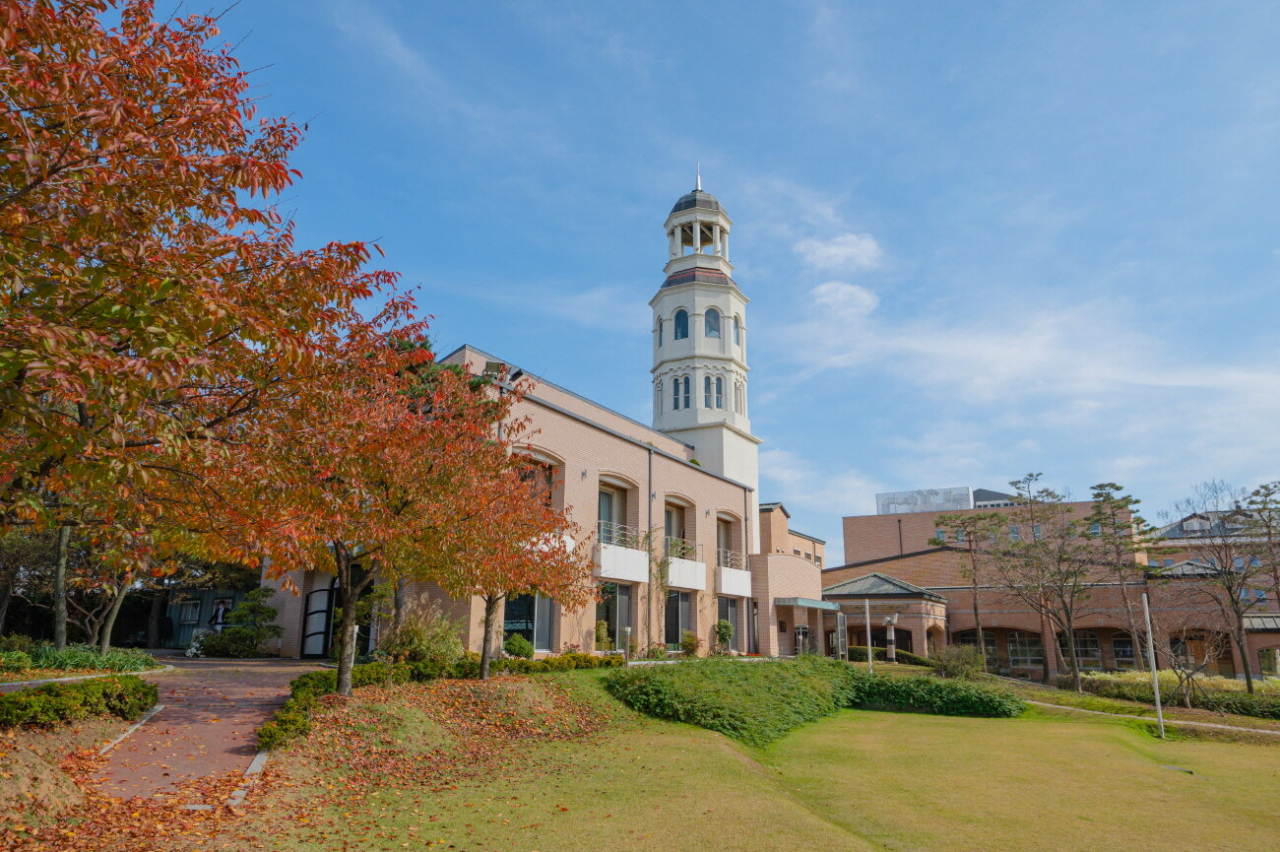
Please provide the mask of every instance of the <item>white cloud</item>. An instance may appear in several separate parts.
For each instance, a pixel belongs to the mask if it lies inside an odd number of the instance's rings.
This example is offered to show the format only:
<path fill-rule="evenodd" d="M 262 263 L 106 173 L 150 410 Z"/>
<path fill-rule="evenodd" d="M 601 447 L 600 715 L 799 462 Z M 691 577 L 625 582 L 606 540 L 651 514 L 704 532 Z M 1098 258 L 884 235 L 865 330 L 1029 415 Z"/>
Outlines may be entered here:
<path fill-rule="evenodd" d="M 828 239 L 808 238 L 797 241 L 793 247 L 805 264 L 817 269 L 850 273 L 878 269 L 883 261 L 883 252 L 878 242 L 871 235 L 848 232 Z"/>
<path fill-rule="evenodd" d="M 875 513 L 874 494 L 885 489 L 877 482 L 854 467 L 833 468 L 828 459 L 821 464 L 812 461 L 791 450 L 768 447 L 760 451 L 761 476 L 764 483 L 761 501 L 782 501 L 796 517 L 797 528 L 826 540 L 827 565 L 841 565 L 843 551 L 842 532 L 837 517 Z M 814 527 L 814 518 L 823 519 Z"/>

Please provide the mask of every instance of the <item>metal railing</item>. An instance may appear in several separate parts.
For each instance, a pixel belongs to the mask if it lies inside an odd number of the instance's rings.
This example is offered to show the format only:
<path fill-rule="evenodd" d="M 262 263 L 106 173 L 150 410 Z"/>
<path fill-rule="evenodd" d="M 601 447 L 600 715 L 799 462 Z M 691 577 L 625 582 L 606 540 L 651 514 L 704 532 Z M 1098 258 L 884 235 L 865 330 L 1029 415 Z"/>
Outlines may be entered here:
<path fill-rule="evenodd" d="M 645 549 L 642 536 L 636 528 L 613 522 L 600 520 L 598 524 L 598 535 L 600 544 L 607 544 L 632 549 L 641 550 Z"/>
<path fill-rule="evenodd" d="M 702 562 L 702 545 L 680 538 L 672 537 L 665 537 L 665 552 L 667 557 Z"/>
<path fill-rule="evenodd" d="M 741 553 L 734 550 L 724 549 L 717 549 L 717 567 L 730 568 L 740 570 L 744 569 L 744 561 Z"/>

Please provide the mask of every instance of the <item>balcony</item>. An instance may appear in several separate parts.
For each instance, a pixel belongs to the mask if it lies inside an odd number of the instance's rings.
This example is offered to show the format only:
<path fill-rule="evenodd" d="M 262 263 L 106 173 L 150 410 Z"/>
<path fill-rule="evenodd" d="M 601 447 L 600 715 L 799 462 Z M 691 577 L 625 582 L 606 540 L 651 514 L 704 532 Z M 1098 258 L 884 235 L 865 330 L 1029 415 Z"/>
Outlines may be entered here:
<path fill-rule="evenodd" d="M 716 591 L 719 595 L 743 597 L 752 597 L 752 576 L 751 571 L 722 565 L 717 567 L 716 580 Z"/>
<path fill-rule="evenodd" d="M 706 565 L 702 558 L 702 551 L 700 546 L 682 539 L 668 537 L 665 542 L 668 565 L 667 578 L 667 585 L 674 588 L 694 590 L 703 590 L 707 589 L 706 576 Z"/>
<path fill-rule="evenodd" d="M 642 538 L 634 528 L 601 520 L 596 548 L 596 568 L 593 575 L 601 579 L 625 582 L 644 583 L 649 582 L 650 568 L 649 554 L 642 546 Z"/>

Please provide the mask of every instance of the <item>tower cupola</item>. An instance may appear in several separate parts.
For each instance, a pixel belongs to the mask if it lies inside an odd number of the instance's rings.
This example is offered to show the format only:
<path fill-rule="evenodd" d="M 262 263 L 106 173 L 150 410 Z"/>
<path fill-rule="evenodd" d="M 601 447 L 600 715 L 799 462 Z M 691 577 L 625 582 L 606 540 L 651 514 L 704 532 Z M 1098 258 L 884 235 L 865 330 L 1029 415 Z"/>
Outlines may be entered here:
<path fill-rule="evenodd" d="M 694 190 L 678 198 L 664 224 L 669 248 L 664 280 L 650 303 L 653 310 L 654 427 L 692 445 L 702 467 L 756 488 L 758 476 L 758 439 L 751 434 L 747 394 L 748 377 L 746 308 L 748 301 L 732 277 L 733 266 L 729 258 L 729 239 L 732 223 L 718 198 L 702 190 L 700 177 Z"/>

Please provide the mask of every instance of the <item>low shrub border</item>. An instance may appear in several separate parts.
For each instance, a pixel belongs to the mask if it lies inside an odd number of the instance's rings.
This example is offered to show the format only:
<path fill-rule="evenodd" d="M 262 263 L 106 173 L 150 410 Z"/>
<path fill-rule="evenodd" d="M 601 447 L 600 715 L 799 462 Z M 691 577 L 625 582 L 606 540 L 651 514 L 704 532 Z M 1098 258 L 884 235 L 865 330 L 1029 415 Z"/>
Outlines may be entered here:
<path fill-rule="evenodd" d="M 695 724 L 757 746 L 767 745 L 801 724 L 834 714 L 844 708 L 922 712 L 931 714 L 1004 718 L 1021 715 L 1026 705 L 1010 693 L 976 683 L 935 678 L 874 675 L 834 660 L 816 657 L 743 666 L 726 661 L 702 660 L 661 667 L 633 668 L 609 674 L 604 684 L 610 693 L 634 709 L 654 717 Z"/>
<path fill-rule="evenodd" d="M 337 672 L 333 668 L 301 675 L 290 682 L 290 697 L 277 713 L 257 731 L 258 745 L 261 750 L 276 749 L 297 737 L 306 735 L 311 730 L 311 715 L 320 697 L 337 692 Z M 474 679 L 481 673 L 479 655 L 472 653 L 461 661 L 448 665 L 427 662 L 409 663 L 390 663 L 374 662 L 353 667 L 352 678 L 354 688 L 380 684 L 402 684 L 410 681 L 427 682 L 443 678 Z M 601 656 L 577 652 L 573 652 L 538 660 L 507 658 L 490 661 L 491 673 L 531 674 L 594 668 L 615 668 L 624 665 L 626 659 L 620 654 Z"/>
<path fill-rule="evenodd" d="M 16 692 L 0 694 L 0 728 L 23 726 L 51 726 L 68 723 L 91 715 L 114 715 L 130 721 L 140 718 L 158 699 L 158 690 L 154 684 L 132 675 L 118 675 L 71 683 L 53 683 Z"/>
<path fill-rule="evenodd" d="M 1244 692 L 1211 691 L 1206 693 L 1192 692 L 1191 703 L 1194 708 L 1259 718 L 1280 720 L 1280 694 L 1251 694 Z M 1103 697 L 1136 701 L 1154 705 L 1154 693 L 1150 683 L 1116 679 L 1103 676 L 1086 676 L 1081 678 L 1082 689 L 1086 692 Z M 1068 674 L 1057 677 L 1058 688 L 1072 689 L 1072 679 Z M 1164 693 L 1163 698 L 1170 702 L 1170 694 Z"/>
<path fill-rule="evenodd" d="M 933 668 L 937 665 L 933 660 L 898 649 L 895 653 L 897 663 Z M 867 658 L 867 648 L 863 646 L 850 646 L 848 650 L 850 662 L 865 662 Z M 887 662 L 887 649 L 877 646 L 874 650 L 874 659 L 878 662 Z"/>

